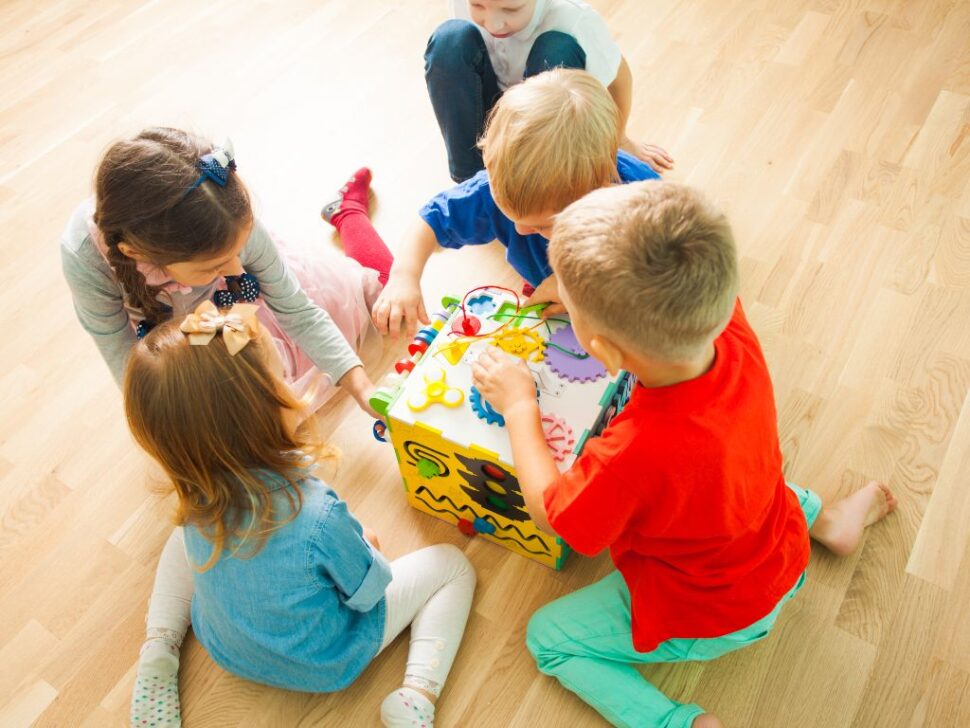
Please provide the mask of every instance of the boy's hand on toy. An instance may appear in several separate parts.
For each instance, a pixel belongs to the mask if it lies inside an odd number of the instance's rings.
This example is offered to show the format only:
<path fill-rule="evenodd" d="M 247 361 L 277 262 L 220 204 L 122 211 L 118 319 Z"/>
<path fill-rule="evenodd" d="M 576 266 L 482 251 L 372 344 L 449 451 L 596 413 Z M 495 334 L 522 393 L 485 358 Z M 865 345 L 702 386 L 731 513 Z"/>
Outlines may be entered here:
<path fill-rule="evenodd" d="M 425 325 L 430 323 L 418 283 L 402 276 L 396 276 L 392 274 L 372 309 L 372 320 L 381 334 L 389 334 L 394 341 L 398 338 L 402 320 L 405 325 L 408 337 L 412 337 L 416 334 L 419 323 Z"/>
<path fill-rule="evenodd" d="M 543 303 L 548 303 L 545 309 L 541 311 L 540 315 L 544 318 L 567 312 L 560 300 L 558 289 L 558 279 L 554 273 L 545 279 L 540 284 L 527 299 L 523 307 L 527 307 Z"/>
<path fill-rule="evenodd" d="M 655 171 L 659 174 L 672 169 L 674 165 L 674 160 L 667 151 L 658 146 L 635 141 L 626 136 L 620 146 L 624 150 L 638 158 L 647 164 Z"/>
<path fill-rule="evenodd" d="M 375 532 L 368 528 L 369 527 L 363 526 L 363 536 L 366 541 L 377 551 L 381 551 L 380 543 L 378 537 Z"/>
<path fill-rule="evenodd" d="M 483 397 L 496 411 L 507 415 L 517 403 L 536 403 L 536 385 L 531 373 L 523 360 L 504 353 L 494 347 L 488 347 L 472 366 L 473 382 Z"/>

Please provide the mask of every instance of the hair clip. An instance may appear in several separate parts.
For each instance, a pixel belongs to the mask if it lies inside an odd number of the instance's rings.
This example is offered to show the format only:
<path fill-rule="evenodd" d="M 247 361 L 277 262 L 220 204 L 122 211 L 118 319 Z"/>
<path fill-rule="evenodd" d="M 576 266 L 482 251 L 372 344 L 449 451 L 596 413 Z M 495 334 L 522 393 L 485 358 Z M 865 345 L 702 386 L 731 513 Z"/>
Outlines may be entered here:
<path fill-rule="evenodd" d="M 236 303 L 255 303 L 261 291 L 259 282 L 253 274 L 245 273 L 238 276 L 225 276 L 225 281 L 227 285 L 227 289 L 216 290 L 213 295 L 213 302 L 220 309 L 229 307 Z"/>
<path fill-rule="evenodd" d="M 259 325 L 256 313 L 259 307 L 251 304 L 236 304 L 222 315 L 211 301 L 205 301 L 183 320 L 179 327 L 182 332 L 188 335 L 189 345 L 208 345 L 220 330 L 229 353 L 232 357 L 259 335 Z"/>
<path fill-rule="evenodd" d="M 207 180 L 209 180 L 224 188 L 228 181 L 230 171 L 237 170 L 232 143 L 228 138 L 221 147 L 215 147 L 210 153 L 203 155 L 197 163 L 197 167 L 201 170 L 201 174 L 188 191 L 198 187 Z"/>

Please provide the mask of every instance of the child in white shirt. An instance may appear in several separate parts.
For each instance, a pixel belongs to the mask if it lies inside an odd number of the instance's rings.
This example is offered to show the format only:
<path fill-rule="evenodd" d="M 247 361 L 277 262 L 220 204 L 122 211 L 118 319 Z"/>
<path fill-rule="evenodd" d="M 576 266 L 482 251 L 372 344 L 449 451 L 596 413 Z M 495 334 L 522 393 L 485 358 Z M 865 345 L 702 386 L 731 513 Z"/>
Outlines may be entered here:
<path fill-rule="evenodd" d="M 470 178 L 485 167 L 476 143 L 483 131 L 487 114 L 503 91 L 524 79 L 555 67 L 580 68 L 590 73 L 608 88 L 619 110 L 621 129 L 625 129 L 631 106 L 632 76 L 628 65 L 602 17 L 583 0 L 448 0 L 453 18 L 441 24 L 430 37 L 425 57 L 428 89 L 448 152 L 451 176 L 457 183 Z M 623 131 L 621 147 L 646 162 L 658 172 L 672 168 L 673 160 L 663 148 L 630 140 Z"/>

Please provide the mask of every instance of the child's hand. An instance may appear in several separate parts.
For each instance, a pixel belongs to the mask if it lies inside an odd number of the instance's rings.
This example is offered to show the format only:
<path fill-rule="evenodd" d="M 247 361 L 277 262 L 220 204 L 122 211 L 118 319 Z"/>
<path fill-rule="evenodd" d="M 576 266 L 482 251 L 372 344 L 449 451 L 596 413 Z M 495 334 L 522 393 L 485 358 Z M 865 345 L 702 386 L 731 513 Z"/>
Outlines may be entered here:
<path fill-rule="evenodd" d="M 672 169 L 674 165 L 674 161 L 667 151 L 658 146 L 635 141 L 626 137 L 620 146 L 624 150 L 635 156 L 646 163 L 655 171 L 659 174 Z"/>
<path fill-rule="evenodd" d="M 376 388 L 367 375 L 362 366 L 357 366 L 348 371 L 339 381 L 338 385 L 346 389 L 354 398 L 362 410 L 377 419 L 381 419 L 381 417 L 370 405 L 369 401 L 371 396 Z"/>
<path fill-rule="evenodd" d="M 363 536 L 366 541 L 377 551 L 381 551 L 380 543 L 378 537 L 375 532 L 368 528 L 369 527 L 363 526 Z"/>
<path fill-rule="evenodd" d="M 402 320 L 405 324 L 408 337 L 414 337 L 419 323 L 426 325 L 431 322 L 426 312 L 419 284 L 409 278 L 392 274 L 372 309 L 372 319 L 380 333 L 385 335 L 389 333 L 392 339 L 397 340 Z"/>
<path fill-rule="evenodd" d="M 527 299 L 523 305 L 526 307 L 542 303 L 550 303 L 540 314 L 544 319 L 554 315 L 567 312 L 565 308 L 561 302 L 558 290 L 558 279 L 554 273 L 545 279 L 540 284 Z"/>
<path fill-rule="evenodd" d="M 489 402 L 496 411 L 506 414 L 518 403 L 536 403 L 536 384 L 529 369 L 521 359 L 506 354 L 493 347 L 488 347 L 472 366 L 473 382 L 485 400 Z"/>

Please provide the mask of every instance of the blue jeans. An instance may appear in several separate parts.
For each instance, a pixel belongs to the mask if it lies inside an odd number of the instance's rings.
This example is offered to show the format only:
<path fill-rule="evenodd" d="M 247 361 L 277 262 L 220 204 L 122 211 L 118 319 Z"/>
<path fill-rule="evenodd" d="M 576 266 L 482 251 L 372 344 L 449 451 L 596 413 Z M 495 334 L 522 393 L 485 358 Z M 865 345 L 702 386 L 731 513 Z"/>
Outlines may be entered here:
<path fill-rule="evenodd" d="M 487 115 L 501 94 L 486 45 L 477 26 L 465 20 L 451 19 L 441 24 L 430 37 L 425 54 L 425 74 L 430 98 L 447 149 L 450 173 L 454 182 L 463 182 L 484 168 L 481 152 L 476 144 L 484 129 Z M 530 77 L 556 67 L 585 69 L 586 54 L 573 37 L 558 31 L 547 31 L 536 38 L 528 57 L 524 75 Z"/>
<path fill-rule="evenodd" d="M 636 652 L 632 642 L 630 593 L 621 574 L 615 571 L 600 581 L 546 605 L 534 614 L 528 625 L 526 645 L 535 658 L 540 671 L 553 677 L 600 713 L 610 724 L 624 728 L 688 728 L 704 710 L 695 704 L 681 704 L 664 695 L 636 670 L 635 664 L 663 663 L 711 660 L 764 639 L 774 625 L 784 605 L 794 597 L 805 581 L 805 573 L 767 616 L 740 630 L 717 638 L 667 640 L 649 653 Z M 823 506 L 816 493 L 788 484 L 798 497 L 809 528 L 813 525 Z"/>

